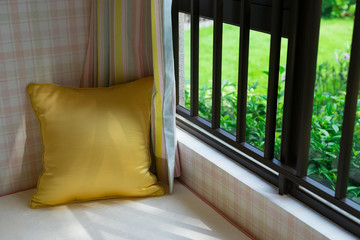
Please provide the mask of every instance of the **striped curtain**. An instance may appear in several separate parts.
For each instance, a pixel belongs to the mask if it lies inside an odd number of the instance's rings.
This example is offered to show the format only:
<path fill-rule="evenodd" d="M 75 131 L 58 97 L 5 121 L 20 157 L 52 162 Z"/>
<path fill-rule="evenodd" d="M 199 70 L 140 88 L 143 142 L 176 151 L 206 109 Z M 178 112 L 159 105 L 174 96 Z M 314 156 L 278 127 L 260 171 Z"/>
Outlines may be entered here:
<path fill-rule="evenodd" d="M 147 1 L 137 0 L 133 1 L 129 0 L 93 0 L 92 5 L 91 22 L 89 39 L 88 52 L 82 82 L 82 87 L 99 87 L 110 86 L 135 80 L 142 77 L 153 75 L 151 32 L 151 2 Z"/>
<path fill-rule="evenodd" d="M 159 181 L 169 185 L 169 191 L 172 192 L 174 178 L 180 174 L 179 162 L 175 156 L 176 150 L 175 127 L 175 88 L 171 22 L 171 0 L 153 0 L 149 1 L 137 0 L 93 0 L 92 4 L 91 23 L 87 56 L 81 83 L 81 87 L 97 87 L 110 86 L 131 81 L 147 76 L 154 76 L 154 82 L 152 102 L 152 114 L 151 127 L 152 147 L 155 158 L 156 171 Z"/>

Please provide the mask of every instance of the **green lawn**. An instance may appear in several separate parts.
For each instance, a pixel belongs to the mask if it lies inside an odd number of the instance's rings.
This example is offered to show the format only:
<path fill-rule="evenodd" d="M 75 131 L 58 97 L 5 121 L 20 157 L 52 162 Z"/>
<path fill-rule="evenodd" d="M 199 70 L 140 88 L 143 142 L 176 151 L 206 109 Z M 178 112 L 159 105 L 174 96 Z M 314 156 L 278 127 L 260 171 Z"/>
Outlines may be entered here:
<path fill-rule="evenodd" d="M 346 50 L 348 45 L 351 41 L 353 25 L 353 18 L 343 18 L 339 19 L 323 19 L 321 22 L 318 61 L 318 65 L 327 60 L 335 61 L 334 56 L 336 51 Z M 260 85 L 255 89 L 261 94 L 266 94 L 267 84 L 267 75 L 263 72 L 268 70 L 269 61 L 270 35 L 254 31 L 250 31 L 249 70 L 249 87 L 257 81 Z M 223 24 L 223 46 L 222 81 L 226 80 L 232 82 L 237 82 L 239 43 L 239 27 Z M 206 85 L 211 88 L 212 80 L 213 26 L 200 28 L 199 61 L 199 76 L 200 86 Z M 190 30 L 185 30 L 185 80 L 190 81 Z M 281 58 L 280 65 L 284 66 L 286 62 L 287 39 L 283 38 L 281 45 Z"/>

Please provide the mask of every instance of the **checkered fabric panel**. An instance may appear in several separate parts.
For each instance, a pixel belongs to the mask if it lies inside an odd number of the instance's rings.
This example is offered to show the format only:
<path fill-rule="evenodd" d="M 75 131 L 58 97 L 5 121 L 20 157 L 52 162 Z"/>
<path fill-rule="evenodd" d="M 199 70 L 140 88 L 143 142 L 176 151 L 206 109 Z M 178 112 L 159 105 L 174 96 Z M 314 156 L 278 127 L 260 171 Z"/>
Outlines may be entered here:
<path fill-rule="evenodd" d="M 85 57 L 87 49 L 91 1 L 85 0 L 9 0 L 0 2 L 0 195 L 29 188 L 36 186 L 37 179 L 42 170 L 41 157 L 42 150 L 39 125 L 31 107 L 26 91 L 27 84 L 31 82 L 38 82 L 57 83 L 62 85 L 78 87 L 80 82 Z"/>
<path fill-rule="evenodd" d="M 214 206 L 228 218 L 257 239 L 271 239 L 276 240 L 285 239 L 315 240 L 326 239 L 323 235 L 313 229 L 286 211 L 278 207 L 271 201 L 267 199 L 259 193 L 229 174 L 205 158 L 179 142 L 179 150 L 182 174 L 180 179 L 182 181 Z"/>

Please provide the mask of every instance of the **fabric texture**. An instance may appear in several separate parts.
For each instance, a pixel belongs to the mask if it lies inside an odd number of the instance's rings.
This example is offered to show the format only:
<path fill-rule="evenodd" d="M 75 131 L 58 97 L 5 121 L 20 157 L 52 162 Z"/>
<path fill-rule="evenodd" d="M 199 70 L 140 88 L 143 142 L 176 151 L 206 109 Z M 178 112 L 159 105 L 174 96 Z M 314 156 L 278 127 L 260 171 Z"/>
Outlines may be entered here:
<path fill-rule="evenodd" d="M 171 10 L 172 0 L 151 0 L 152 43 L 153 49 L 153 58 L 155 85 L 154 96 L 152 130 L 153 142 L 156 161 L 157 172 L 160 179 L 168 181 L 170 193 L 172 192 L 174 177 L 180 176 L 180 163 L 176 157 L 175 116 L 175 84 L 174 65 L 172 32 L 171 17 Z"/>
<path fill-rule="evenodd" d="M 151 22 L 150 1 L 130 0 L 91 0 L 92 5 L 91 16 L 91 22 L 87 57 L 82 80 L 82 87 L 99 87 L 110 86 L 139 79 L 139 78 L 153 75 L 151 35 Z"/>
<path fill-rule="evenodd" d="M 175 158 L 176 145 L 175 132 L 175 84 L 171 26 L 171 1 L 165 0 L 156 0 L 148 1 L 112 0 L 106 1 L 92 0 L 92 24 L 90 32 L 88 52 L 83 74 L 82 86 L 87 87 L 111 86 L 146 76 L 154 76 L 154 83 L 152 100 L 151 129 L 151 137 L 157 176 L 164 183 L 169 184 L 170 193 L 172 191 L 173 179 L 180 174 L 179 160 Z"/>
<path fill-rule="evenodd" d="M 149 170 L 151 162 L 149 141 L 150 137 L 150 116 L 153 79 L 149 77 L 132 82 L 108 88 L 73 88 L 50 84 L 30 84 L 27 89 L 32 105 L 40 123 L 43 151 L 43 162 L 44 168 L 38 182 L 37 190 L 30 203 L 30 208 L 35 208 L 66 203 L 122 196 L 162 196 L 165 190 L 157 183 L 157 179 Z"/>
<path fill-rule="evenodd" d="M 42 150 L 39 126 L 30 104 L 29 99 L 26 94 L 26 86 L 31 82 L 45 82 L 77 87 L 79 86 L 87 50 L 89 31 L 91 2 L 87 0 L 38 0 L 34 1 L 24 0 L 6 0 L 0 2 L 0 144 L 0 196 L 8 193 L 35 187 L 38 178 L 42 170 L 41 154 Z"/>

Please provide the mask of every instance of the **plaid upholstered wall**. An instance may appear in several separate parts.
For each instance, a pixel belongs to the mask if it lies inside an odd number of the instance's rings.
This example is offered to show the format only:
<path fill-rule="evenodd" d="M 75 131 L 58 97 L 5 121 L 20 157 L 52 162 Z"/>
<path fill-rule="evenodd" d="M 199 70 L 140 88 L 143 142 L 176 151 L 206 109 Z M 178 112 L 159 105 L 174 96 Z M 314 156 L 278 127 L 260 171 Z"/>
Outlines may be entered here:
<path fill-rule="evenodd" d="M 3 0 L 0 3 L 0 195 L 36 186 L 36 182 L 42 168 L 41 155 L 42 151 L 39 126 L 31 107 L 26 92 L 26 85 L 31 82 L 51 82 L 69 86 L 78 86 L 81 78 L 88 40 L 91 1 L 82 0 Z"/>

